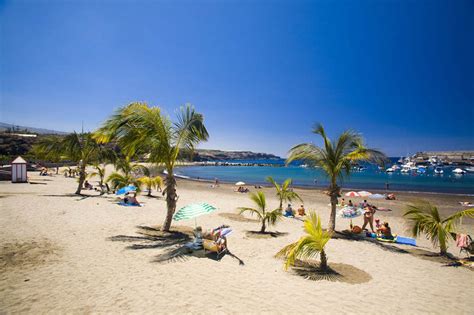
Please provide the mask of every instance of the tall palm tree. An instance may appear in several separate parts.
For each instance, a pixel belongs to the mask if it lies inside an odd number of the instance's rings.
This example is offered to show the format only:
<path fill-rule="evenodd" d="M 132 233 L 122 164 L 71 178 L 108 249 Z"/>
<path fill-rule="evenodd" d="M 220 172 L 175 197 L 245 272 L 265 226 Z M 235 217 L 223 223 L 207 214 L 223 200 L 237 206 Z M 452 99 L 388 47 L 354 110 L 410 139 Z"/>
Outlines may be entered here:
<path fill-rule="evenodd" d="M 276 255 L 276 257 L 283 258 L 285 259 L 285 269 L 294 265 L 296 260 L 304 260 L 314 258 L 320 255 L 320 269 L 324 271 L 328 270 L 327 257 L 324 249 L 327 243 L 332 238 L 332 232 L 324 230 L 323 231 L 320 217 L 314 211 L 310 211 L 308 218 L 304 222 L 304 231 L 307 233 L 297 241 L 282 248 Z"/>
<path fill-rule="evenodd" d="M 263 233 L 265 232 L 267 226 L 273 225 L 280 219 L 282 214 L 280 209 L 276 209 L 272 211 L 267 211 L 267 207 L 265 195 L 263 192 L 259 191 L 260 192 L 252 193 L 250 195 L 250 199 L 254 202 L 257 207 L 256 208 L 244 207 L 239 207 L 240 213 L 241 214 L 249 211 L 251 215 L 255 214 L 261 222 L 261 228 L 260 232 Z"/>
<path fill-rule="evenodd" d="M 290 202 L 293 200 L 297 199 L 301 201 L 302 201 L 302 198 L 295 192 L 291 189 L 290 188 L 292 181 L 290 178 L 286 179 L 281 185 L 281 187 L 270 175 L 266 180 L 272 184 L 275 188 L 276 190 L 276 194 L 279 199 L 279 208 L 281 212 L 283 208 L 283 202 L 287 202 L 286 201 Z"/>
<path fill-rule="evenodd" d="M 92 162 L 99 161 L 102 157 L 107 155 L 108 151 L 106 147 L 101 145 L 92 137 L 91 133 L 83 133 L 79 134 L 75 132 L 62 137 L 48 137 L 41 140 L 33 149 L 38 157 L 46 159 L 55 159 L 59 158 L 63 160 L 67 160 L 72 161 L 78 164 L 79 178 L 79 183 L 75 193 L 80 195 L 86 176 L 86 166 Z"/>
<path fill-rule="evenodd" d="M 177 120 L 174 124 L 158 107 L 150 107 L 144 103 L 133 103 L 120 109 L 108 119 L 98 131 L 95 137 L 101 142 L 108 142 L 114 139 L 122 150 L 131 154 L 138 152 L 149 152 L 149 162 L 164 166 L 167 172 L 165 182 L 166 186 L 165 190 L 167 206 L 167 214 L 163 227 L 163 231 L 169 231 L 173 215 L 176 209 L 177 198 L 176 185 L 176 180 L 174 176 L 174 169 L 181 149 L 192 150 L 199 142 L 208 140 L 208 133 L 204 125 L 204 116 L 196 112 L 192 106 L 188 105 L 181 108 L 177 116 Z"/>
<path fill-rule="evenodd" d="M 408 219 L 411 224 L 411 232 L 415 237 L 423 233 L 432 243 L 435 247 L 439 246 L 441 255 L 447 255 L 448 239 L 454 239 L 453 234 L 456 234 L 456 226 L 463 217 L 467 217 L 474 218 L 474 208 L 459 211 L 445 218 L 441 217 L 437 207 L 429 202 L 420 200 L 407 206 L 404 215 L 404 217 Z"/>
<path fill-rule="evenodd" d="M 366 147 L 361 136 L 353 131 L 349 130 L 343 132 L 336 141 L 331 141 L 326 134 L 325 130 L 321 124 L 317 124 L 312 131 L 323 138 L 323 146 L 319 147 L 311 143 L 302 143 L 290 149 L 289 156 L 287 160 L 287 164 L 295 160 L 299 160 L 304 161 L 307 165 L 320 167 L 330 179 L 329 193 L 331 205 L 331 213 L 328 227 L 331 232 L 335 230 L 337 200 L 340 195 L 340 187 L 337 180 L 343 180 L 344 176 L 349 176 L 354 162 L 361 161 L 375 162 L 382 165 L 388 158 L 380 151 Z"/>
<path fill-rule="evenodd" d="M 143 176 L 138 179 L 140 183 L 146 187 L 148 191 L 148 192 L 147 196 L 151 196 L 151 192 L 152 188 L 156 188 L 161 190 L 163 188 L 164 182 L 161 176 L 157 175 L 158 176 L 153 176 L 152 177 L 150 168 L 145 166 L 142 166 L 142 171 L 144 176 Z"/>

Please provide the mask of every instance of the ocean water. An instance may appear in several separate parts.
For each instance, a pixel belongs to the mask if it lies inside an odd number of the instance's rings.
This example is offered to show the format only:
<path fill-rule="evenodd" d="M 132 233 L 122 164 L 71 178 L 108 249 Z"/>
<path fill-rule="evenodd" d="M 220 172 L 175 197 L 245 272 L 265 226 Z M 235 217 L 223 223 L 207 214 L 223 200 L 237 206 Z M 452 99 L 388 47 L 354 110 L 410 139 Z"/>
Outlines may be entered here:
<path fill-rule="evenodd" d="M 409 191 L 447 193 L 474 195 L 474 173 L 467 173 L 463 175 L 456 175 L 451 172 L 455 167 L 444 167 L 444 174 L 440 175 L 434 174 L 434 169 L 430 166 L 425 174 L 406 174 L 399 171 L 388 173 L 381 171 L 374 165 L 364 165 L 367 169 L 350 173 L 350 177 L 345 177 L 341 184 L 343 188 L 359 190 L 385 190 L 388 182 L 389 190 L 398 191 Z M 268 184 L 264 179 L 268 176 L 272 176 L 277 182 L 281 182 L 287 178 L 291 178 L 295 187 L 326 187 L 330 184 L 322 169 L 302 168 L 297 164 L 292 164 L 284 167 L 284 160 L 242 160 L 228 162 L 255 163 L 268 163 L 275 164 L 275 166 L 190 166 L 177 168 L 175 172 L 177 175 L 208 180 L 213 180 L 217 178 L 222 182 L 232 182 L 243 181 L 249 185 L 258 185 Z"/>

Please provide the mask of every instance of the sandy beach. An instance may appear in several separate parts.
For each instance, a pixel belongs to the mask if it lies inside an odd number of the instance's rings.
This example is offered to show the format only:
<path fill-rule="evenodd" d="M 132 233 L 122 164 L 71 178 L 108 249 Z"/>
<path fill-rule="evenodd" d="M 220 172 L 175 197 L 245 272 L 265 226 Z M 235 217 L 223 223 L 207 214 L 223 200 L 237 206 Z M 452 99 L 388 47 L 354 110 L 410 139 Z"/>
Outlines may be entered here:
<path fill-rule="evenodd" d="M 474 271 L 463 267 L 444 267 L 440 261 L 410 251 L 408 246 L 391 245 L 386 247 L 370 242 L 333 239 L 326 245 L 329 264 L 340 265 L 354 275 L 346 279 L 311 281 L 284 269 L 282 261 L 273 257 L 276 252 L 302 235 L 302 222 L 294 219 L 284 219 L 269 230 L 283 233 L 280 237 L 254 238 L 246 232 L 259 230 L 259 224 L 248 220 L 235 221 L 238 206 L 252 206 L 247 194 L 236 193 L 230 184 L 211 189 L 209 183 L 179 180 L 178 185 L 178 208 L 194 202 L 208 202 L 220 210 L 197 218 L 197 224 L 208 229 L 224 224 L 230 225 L 234 232 L 228 237 L 229 250 L 245 264 L 240 264 L 238 259 L 227 255 L 219 261 L 207 258 L 191 257 L 182 260 L 160 263 L 153 261 L 166 249 L 153 239 L 153 229 L 162 224 L 166 213 L 166 201 L 157 193 L 158 198 L 139 197 L 142 207 L 120 207 L 114 195 L 100 195 L 94 191 L 84 191 L 84 197 L 73 195 L 77 184 L 76 180 L 58 175 L 41 177 L 34 172 L 29 175 L 33 184 L 14 184 L 0 181 L 0 239 L 2 246 L 0 265 L 0 313 L 273 313 L 342 313 L 421 314 L 472 314 L 474 303 L 472 296 Z M 397 201 L 375 201 L 376 206 L 391 208 L 392 212 L 377 212 L 376 217 L 390 222 L 395 233 L 408 235 L 401 215 L 404 204 L 421 196 L 439 205 L 444 214 L 459 210 L 458 201 L 473 201 L 472 198 L 445 195 L 399 193 Z M 326 224 L 329 214 L 328 197 L 318 190 L 298 190 L 307 209 L 317 211 Z M 278 203 L 273 190 L 264 188 L 271 209 L 276 208 Z M 418 250 L 436 252 L 426 239 L 418 238 Z M 473 220 L 464 220 L 460 230 L 473 233 Z M 173 227 L 194 227 L 194 220 L 173 222 Z M 348 220 L 337 219 L 337 231 L 349 226 Z M 458 256 L 459 252 L 451 242 L 449 251 Z M 353 223 L 362 225 L 362 218 L 356 218 Z"/>

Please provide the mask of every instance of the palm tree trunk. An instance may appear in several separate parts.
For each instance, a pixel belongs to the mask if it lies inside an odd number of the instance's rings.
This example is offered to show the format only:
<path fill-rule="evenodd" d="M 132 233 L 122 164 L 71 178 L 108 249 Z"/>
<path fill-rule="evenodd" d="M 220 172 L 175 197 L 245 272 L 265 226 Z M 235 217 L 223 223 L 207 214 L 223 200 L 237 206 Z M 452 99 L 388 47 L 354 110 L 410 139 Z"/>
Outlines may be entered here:
<path fill-rule="evenodd" d="M 447 247 L 445 242 L 440 242 L 440 255 L 445 256 L 447 256 Z"/>
<path fill-rule="evenodd" d="M 75 193 L 75 194 L 80 195 L 86 175 L 85 170 L 85 163 L 82 163 L 84 164 L 80 166 L 79 173 L 79 182 L 78 187 Z"/>
<path fill-rule="evenodd" d="M 336 212 L 337 200 L 337 195 L 333 193 L 332 192 L 330 197 L 331 203 L 331 210 L 328 229 L 331 233 L 332 232 L 335 230 Z"/>
<path fill-rule="evenodd" d="M 262 226 L 260 232 L 260 233 L 264 233 L 266 228 L 266 224 L 265 220 L 266 219 L 262 220 Z"/>
<path fill-rule="evenodd" d="M 176 181 L 173 175 L 173 170 L 169 170 L 166 179 L 166 195 L 167 209 L 167 213 L 165 221 L 163 225 L 163 231 L 169 231 L 171 224 L 173 215 L 176 209 L 177 198 L 176 189 Z"/>
<path fill-rule="evenodd" d="M 324 271 L 326 271 L 328 268 L 327 261 L 327 257 L 323 248 L 320 253 L 320 269 Z"/>
<path fill-rule="evenodd" d="M 151 186 L 148 186 L 150 187 L 146 187 L 148 188 L 148 192 L 147 196 L 149 197 L 153 196 L 151 194 Z"/>
<path fill-rule="evenodd" d="M 281 213 L 283 211 L 282 206 L 283 208 L 283 201 L 284 200 L 280 199 L 280 203 L 279 208 Z"/>
<path fill-rule="evenodd" d="M 338 200 L 339 193 L 338 192 L 338 188 L 336 184 L 332 183 L 329 189 L 330 189 L 330 196 L 331 210 L 329 222 L 328 229 L 331 233 L 335 231 L 336 217 L 336 208 Z"/>

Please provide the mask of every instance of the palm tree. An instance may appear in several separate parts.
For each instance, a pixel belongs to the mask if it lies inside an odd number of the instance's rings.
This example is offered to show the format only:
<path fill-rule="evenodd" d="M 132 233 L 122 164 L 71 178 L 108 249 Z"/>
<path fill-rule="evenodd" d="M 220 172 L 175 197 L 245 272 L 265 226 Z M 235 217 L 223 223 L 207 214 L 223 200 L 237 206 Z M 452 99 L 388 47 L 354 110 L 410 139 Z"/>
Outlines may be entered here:
<path fill-rule="evenodd" d="M 250 198 L 255 204 L 258 208 L 240 207 L 239 206 L 240 214 L 247 212 L 251 212 L 251 215 L 256 214 L 262 224 L 261 228 L 260 233 L 264 233 L 267 226 L 273 225 L 280 219 L 282 214 L 280 209 L 276 209 L 272 211 L 267 211 L 266 206 L 266 201 L 265 194 L 260 191 L 258 192 L 250 194 Z"/>
<path fill-rule="evenodd" d="M 404 215 L 411 223 L 411 232 L 415 237 L 423 233 L 432 243 L 434 247 L 439 246 L 441 255 L 447 255 L 447 245 L 449 238 L 454 239 L 453 234 L 456 234 L 456 224 L 464 217 L 474 218 L 474 208 L 459 211 L 445 218 L 441 217 L 437 207 L 429 202 L 420 200 L 407 206 Z"/>
<path fill-rule="evenodd" d="M 291 183 L 292 185 L 292 181 L 290 178 L 285 180 L 282 184 L 281 186 L 277 183 L 275 181 L 270 175 L 266 180 L 271 183 L 275 187 L 276 191 L 276 194 L 279 199 L 279 208 L 281 212 L 283 208 L 283 202 L 287 202 L 286 201 L 290 202 L 293 200 L 297 199 L 301 201 L 302 201 L 302 198 L 295 192 L 290 189 Z"/>
<path fill-rule="evenodd" d="M 286 246 L 277 253 L 275 257 L 284 258 L 285 260 L 285 269 L 294 265 L 296 260 L 306 260 L 320 256 L 320 268 L 323 272 L 328 270 L 327 257 L 324 249 L 327 243 L 332 238 L 332 232 L 324 230 L 323 231 L 320 217 L 314 211 L 310 211 L 308 218 L 304 221 L 304 229 L 307 235 L 302 236 L 299 240 Z"/>
<path fill-rule="evenodd" d="M 144 175 L 138 179 L 140 183 L 140 184 L 145 185 L 148 191 L 148 192 L 147 196 L 151 196 L 151 189 L 154 188 L 162 190 L 161 189 L 163 188 L 164 182 L 161 176 L 153 176 L 152 177 L 150 168 L 145 166 L 142 166 L 142 170 Z"/>
<path fill-rule="evenodd" d="M 95 170 L 87 175 L 88 178 L 92 178 L 98 176 L 99 178 L 99 186 L 102 187 L 105 181 L 105 175 L 106 169 L 104 164 L 104 166 L 100 166 L 102 165 L 98 163 L 94 163 L 93 166 Z"/>
<path fill-rule="evenodd" d="M 164 166 L 167 172 L 165 182 L 166 186 L 165 190 L 167 206 L 167 214 L 163 227 L 163 231 L 169 231 L 173 215 L 176 209 L 177 196 L 176 187 L 176 180 L 174 176 L 174 169 L 181 149 L 192 150 L 199 142 L 207 140 L 208 134 L 203 122 L 203 116 L 195 111 L 191 105 L 182 106 L 175 123 L 170 120 L 168 116 L 164 115 L 159 107 L 150 107 L 144 103 L 133 103 L 118 110 L 112 117 L 108 119 L 98 131 L 95 137 L 101 142 L 108 142 L 114 139 L 123 151 L 133 154 L 139 152 L 149 152 L 149 162 Z"/>
<path fill-rule="evenodd" d="M 131 162 L 131 156 L 126 156 L 122 158 L 118 158 L 115 163 L 115 169 L 118 170 L 114 172 L 107 178 L 107 182 L 111 183 L 113 189 L 119 189 L 126 186 L 132 185 L 136 187 L 138 192 L 140 189 L 141 183 L 138 178 L 134 176 L 134 172 L 141 170 L 145 167 Z"/>
<path fill-rule="evenodd" d="M 313 128 L 313 133 L 321 136 L 323 140 L 323 146 L 319 147 L 311 143 L 305 143 L 297 145 L 290 150 L 287 164 L 295 160 L 299 160 L 304 161 L 307 165 L 320 167 L 330 179 L 330 183 L 328 195 L 330 196 L 331 207 L 331 211 L 329 223 L 329 230 L 334 232 L 335 228 L 337 199 L 340 195 L 340 187 L 337 180 L 343 180 L 344 176 L 349 176 L 354 162 L 361 161 L 375 162 L 382 165 L 387 159 L 386 155 L 377 150 L 368 148 L 364 145 L 362 137 L 353 131 L 349 130 L 343 132 L 336 141 L 331 141 L 327 136 L 322 124 L 318 124 Z"/>
<path fill-rule="evenodd" d="M 34 151 L 38 157 L 46 159 L 59 159 L 72 161 L 78 164 L 79 178 L 79 183 L 75 193 L 80 195 L 86 176 L 86 166 L 90 163 L 100 160 L 102 156 L 105 156 L 108 149 L 101 145 L 94 139 L 90 133 L 83 133 L 79 134 L 75 132 L 62 137 L 48 137 L 41 140 L 38 144 L 34 146 Z"/>

